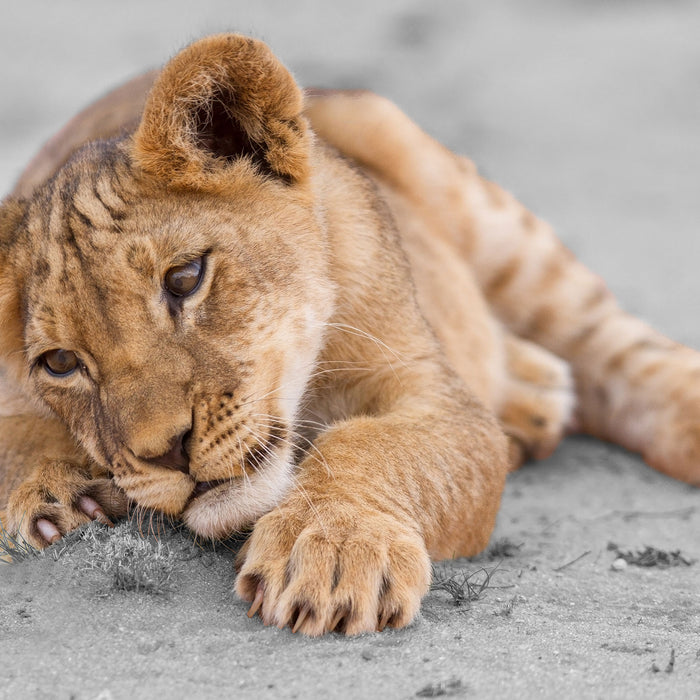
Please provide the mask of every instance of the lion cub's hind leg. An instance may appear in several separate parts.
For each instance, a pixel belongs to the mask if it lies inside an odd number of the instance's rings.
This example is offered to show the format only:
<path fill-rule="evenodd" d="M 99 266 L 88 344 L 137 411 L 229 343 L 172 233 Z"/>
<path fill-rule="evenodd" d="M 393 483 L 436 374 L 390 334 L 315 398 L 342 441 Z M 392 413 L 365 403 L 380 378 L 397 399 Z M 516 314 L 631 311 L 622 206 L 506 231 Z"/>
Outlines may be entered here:
<path fill-rule="evenodd" d="M 511 469 L 518 469 L 527 458 L 542 459 L 548 457 L 554 450 L 567 430 L 571 428 L 576 400 L 574 381 L 567 363 L 539 346 L 506 333 L 505 340 L 506 375 L 500 402 L 496 411 L 510 443 Z"/>

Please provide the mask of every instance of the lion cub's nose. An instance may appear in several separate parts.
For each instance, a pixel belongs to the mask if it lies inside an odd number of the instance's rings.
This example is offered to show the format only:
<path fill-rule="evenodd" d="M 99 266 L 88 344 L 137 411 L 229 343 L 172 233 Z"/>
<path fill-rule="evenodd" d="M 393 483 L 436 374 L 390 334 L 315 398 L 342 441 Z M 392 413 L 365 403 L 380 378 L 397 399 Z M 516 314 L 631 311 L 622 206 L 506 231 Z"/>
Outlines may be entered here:
<path fill-rule="evenodd" d="M 158 466 L 178 470 L 185 473 L 189 473 L 189 456 L 186 450 L 185 445 L 191 431 L 187 431 L 172 439 L 170 443 L 170 449 L 163 454 L 155 457 L 142 457 L 141 459 L 146 462 Z"/>

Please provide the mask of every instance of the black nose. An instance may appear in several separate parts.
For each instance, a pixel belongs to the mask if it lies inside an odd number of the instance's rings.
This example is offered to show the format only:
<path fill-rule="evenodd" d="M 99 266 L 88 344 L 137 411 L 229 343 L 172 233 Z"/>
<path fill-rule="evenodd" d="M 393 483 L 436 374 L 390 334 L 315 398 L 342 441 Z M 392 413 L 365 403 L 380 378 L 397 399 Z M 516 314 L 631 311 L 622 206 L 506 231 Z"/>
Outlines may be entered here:
<path fill-rule="evenodd" d="M 186 431 L 171 440 L 169 450 L 160 456 L 144 458 L 142 460 L 153 465 L 180 471 L 184 473 L 189 473 L 189 457 L 185 446 L 191 431 Z"/>

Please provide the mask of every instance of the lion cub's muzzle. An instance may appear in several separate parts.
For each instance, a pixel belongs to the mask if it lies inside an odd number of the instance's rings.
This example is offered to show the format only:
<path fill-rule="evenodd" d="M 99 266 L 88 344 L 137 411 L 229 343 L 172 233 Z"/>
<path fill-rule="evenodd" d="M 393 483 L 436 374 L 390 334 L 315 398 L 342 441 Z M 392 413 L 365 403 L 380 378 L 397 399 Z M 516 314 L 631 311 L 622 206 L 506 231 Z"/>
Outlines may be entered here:
<path fill-rule="evenodd" d="M 190 474 L 190 458 L 188 450 L 188 441 L 191 437 L 193 430 L 187 430 L 176 436 L 169 442 L 170 446 L 167 452 L 155 457 L 140 457 L 142 461 L 150 465 L 173 470 L 181 472 L 192 477 L 193 481 L 193 490 L 188 503 L 217 486 L 230 481 L 230 478 L 209 480 L 197 480 L 196 474 Z"/>
<path fill-rule="evenodd" d="M 143 449 L 131 449 L 114 460 L 113 471 L 117 483 L 135 503 L 183 519 L 192 530 L 207 537 L 220 537 L 247 526 L 279 502 L 291 486 L 294 461 L 293 442 L 275 400 L 271 396 L 259 401 L 237 400 L 231 392 L 196 399 L 191 412 L 191 421 L 180 421 L 177 434 L 158 443 L 165 451 L 158 455 Z M 171 421 L 163 420 L 161 425 L 178 425 L 174 417 Z"/>

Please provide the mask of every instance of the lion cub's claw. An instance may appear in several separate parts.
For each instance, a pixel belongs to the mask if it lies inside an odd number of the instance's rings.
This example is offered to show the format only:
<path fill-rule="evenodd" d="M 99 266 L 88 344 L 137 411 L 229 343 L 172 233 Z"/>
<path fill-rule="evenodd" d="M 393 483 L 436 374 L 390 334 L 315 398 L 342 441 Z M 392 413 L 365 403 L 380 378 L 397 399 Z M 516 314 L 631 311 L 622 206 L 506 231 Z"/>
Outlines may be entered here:
<path fill-rule="evenodd" d="M 383 631 L 389 622 L 392 616 L 392 612 L 386 609 L 380 619 L 377 629 L 379 632 Z"/>
<path fill-rule="evenodd" d="M 40 517 L 36 522 L 36 528 L 38 532 L 49 546 L 62 537 L 61 533 L 52 521 Z"/>
<path fill-rule="evenodd" d="M 334 617 L 329 626 L 328 631 L 331 632 L 336 630 L 346 614 L 346 611 L 341 609 L 337 611 Z"/>
<path fill-rule="evenodd" d="M 289 625 L 292 626 L 292 633 L 296 633 L 296 632 L 303 627 L 304 623 L 307 619 L 312 613 L 310 606 L 304 604 L 298 611 L 293 625 L 291 619 Z"/>
<path fill-rule="evenodd" d="M 78 509 L 90 518 L 99 522 L 109 527 L 114 527 L 114 523 L 108 518 L 100 504 L 89 496 L 83 494 L 78 500 Z"/>
<path fill-rule="evenodd" d="M 264 592 L 263 586 L 259 584 L 256 593 L 255 597 L 247 614 L 248 618 L 253 618 L 256 614 L 261 608 L 263 602 Z"/>

